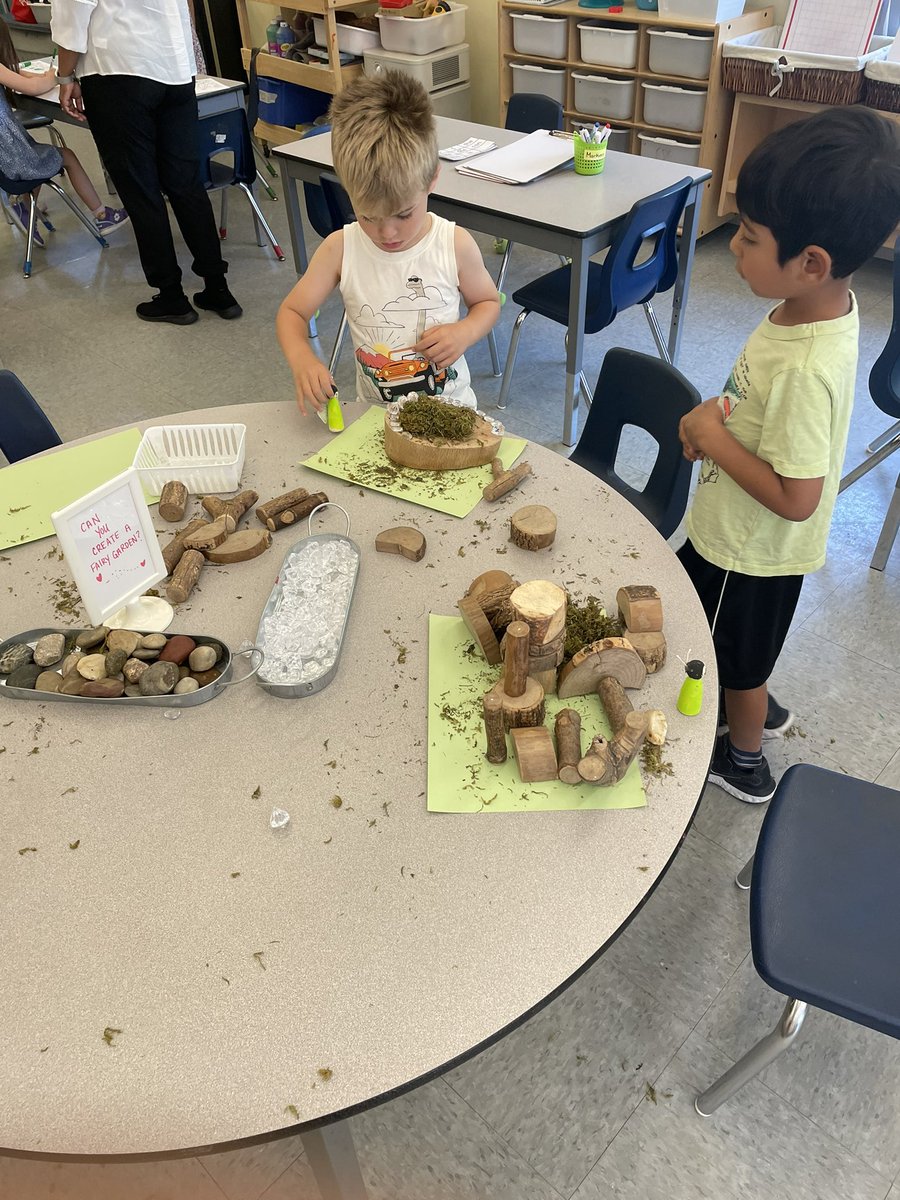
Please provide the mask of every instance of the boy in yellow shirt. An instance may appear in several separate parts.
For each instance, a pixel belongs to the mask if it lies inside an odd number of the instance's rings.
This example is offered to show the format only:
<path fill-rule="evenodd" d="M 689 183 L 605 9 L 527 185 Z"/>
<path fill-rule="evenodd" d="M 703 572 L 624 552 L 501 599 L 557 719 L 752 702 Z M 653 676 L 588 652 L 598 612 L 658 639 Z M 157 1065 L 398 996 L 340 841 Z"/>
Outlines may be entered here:
<path fill-rule="evenodd" d="M 678 554 L 699 593 L 712 628 L 728 727 L 717 741 L 709 779 L 741 800 L 756 804 L 770 799 L 776 787 L 762 750 L 763 736 L 781 736 L 794 717 L 768 694 L 767 683 L 790 627 L 804 576 L 824 565 L 830 521 L 840 479 L 855 388 L 860 320 L 849 277 L 883 244 L 900 221 L 900 127 L 859 106 L 828 110 L 773 133 L 751 153 L 740 172 L 736 191 L 741 224 L 731 243 L 738 272 L 756 295 L 780 301 L 748 339 L 720 396 L 709 400 L 681 419 L 680 435 L 686 458 L 702 461 L 698 487 L 687 519 L 688 541 Z"/>

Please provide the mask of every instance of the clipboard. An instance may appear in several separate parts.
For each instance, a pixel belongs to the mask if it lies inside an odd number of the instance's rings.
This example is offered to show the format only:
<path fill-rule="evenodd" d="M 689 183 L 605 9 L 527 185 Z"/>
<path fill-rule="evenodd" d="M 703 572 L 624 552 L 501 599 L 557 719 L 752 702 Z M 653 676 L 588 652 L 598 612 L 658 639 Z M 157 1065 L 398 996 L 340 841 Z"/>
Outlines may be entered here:
<path fill-rule="evenodd" d="M 557 136 L 549 130 L 538 130 L 519 139 L 508 145 L 480 156 L 474 165 L 460 165 L 455 168 L 459 173 L 493 182 L 515 185 L 526 184 L 566 167 L 574 161 L 574 145 L 570 138 Z"/>

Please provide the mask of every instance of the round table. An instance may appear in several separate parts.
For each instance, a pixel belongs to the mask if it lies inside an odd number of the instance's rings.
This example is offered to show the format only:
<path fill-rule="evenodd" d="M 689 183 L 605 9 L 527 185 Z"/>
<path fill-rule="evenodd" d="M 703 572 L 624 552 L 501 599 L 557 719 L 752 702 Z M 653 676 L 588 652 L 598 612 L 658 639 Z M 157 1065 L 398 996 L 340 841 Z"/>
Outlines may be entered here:
<path fill-rule="evenodd" d="M 245 422 L 248 448 L 242 483 L 265 499 L 297 486 L 323 491 L 348 510 L 363 562 L 336 680 L 307 699 L 279 700 L 249 681 L 170 720 L 161 709 L 0 701 L 5 859 L 0 926 L 5 965 L 0 1004 L 0 1079 L 5 1099 L 0 1145 L 7 1150 L 66 1156 L 172 1154 L 316 1126 L 360 1110 L 455 1065 L 522 1021 L 592 963 L 652 891 L 683 840 L 706 778 L 717 717 L 714 656 L 703 609 L 671 549 L 624 499 L 554 452 L 529 445 L 534 476 L 494 506 L 482 503 L 461 521 L 297 466 L 331 437 L 317 418 L 302 418 L 292 403 L 262 403 L 177 414 L 165 423 Z M 613 605 L 619 585 L 652 582 L 662 595 L 670 662 L 644 685 L 640 704 L 664 709 L 669 719 L 671 776 L 650 780 L 645 809 L 443 816 L 425 811 L 428 612 L 456 615 L 456 602 L 476 574 L 497 566 L 523 580 L 548 577 Z M 217 635 L 233 649 L 254 635 L 284 554 L 300 535 L 284 529 L 261 558 L 228 567 L 206 568 L 197 591 L 177 611 L 171 630 Z M 54 626 L 55 581 L 67 576 L 50 539 L 8 550 L 0 564 L 5 637 L 39 625 Z M 507 542 L 509 514 L 526 503 L 547 503 L 559 517 L 553 548 L 532 554 Z M 674 708 L 688 651 L 707 662 L 707 703 L 699 717 L 684 718 Z M 417 526 L 428 539 L 424 562 L 374 552 L 374 534 L 403 523 Z M 273 834 L 268 817 L 276 805 L 292 814 L 287 834 Z M 345 531 L 339 512 L 315 530 Z"/>

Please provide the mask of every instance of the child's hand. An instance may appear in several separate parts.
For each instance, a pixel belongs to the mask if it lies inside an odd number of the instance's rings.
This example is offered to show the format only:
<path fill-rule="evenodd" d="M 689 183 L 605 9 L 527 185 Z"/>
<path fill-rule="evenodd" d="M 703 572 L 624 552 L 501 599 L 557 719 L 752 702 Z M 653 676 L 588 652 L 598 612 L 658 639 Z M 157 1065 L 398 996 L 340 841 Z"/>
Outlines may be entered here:
<path fill-rule="evenodd" d="M 307 402 L 314 411 L 320 411 L 334 394 L 336 390 L 334 382 L 326 366 L 315 355 L 311 355 L 309 360 L 293 371 L 298 405 L 302 414 L 308 415 Z"/>
<path fill-rule="evenodd" d="M 463 355 L 470 344 L 459 321 L 451 324 L 436 325 L 426 329 L 414 348 L 427 357 L 440 369 L 447 368 Z"/>
<path fill-rule="evenodd" d="M 715 439 L 716 434 L 724 425 L 724 414 L 716 396 L 707 400 L 682 417 L 679 426 L 679 437 L 683 445 L 685 457 L 690 461 L 696 461 L 706 456 L 709 452 L 710 441 Z"/>

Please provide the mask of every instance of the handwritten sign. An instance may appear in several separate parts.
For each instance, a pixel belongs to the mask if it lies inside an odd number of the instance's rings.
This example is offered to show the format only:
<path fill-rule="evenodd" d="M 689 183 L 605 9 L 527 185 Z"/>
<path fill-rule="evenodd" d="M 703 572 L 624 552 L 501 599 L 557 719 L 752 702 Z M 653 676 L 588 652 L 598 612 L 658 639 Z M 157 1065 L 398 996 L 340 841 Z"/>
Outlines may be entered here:
<path fill-rule="evenodd" d="M 89 617 L 97 625 L 167 575 L 147 504 L 136 471 L 128 470 L 50 516 L 74 579 Z"/>

